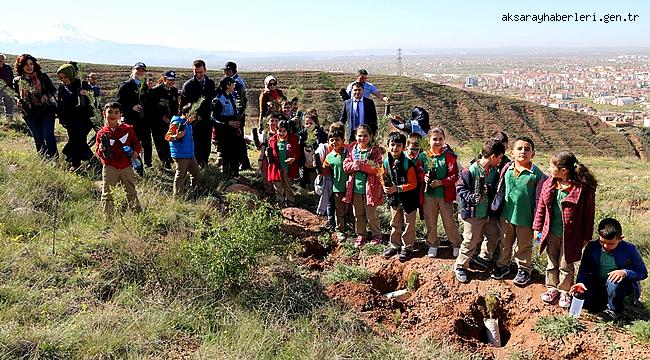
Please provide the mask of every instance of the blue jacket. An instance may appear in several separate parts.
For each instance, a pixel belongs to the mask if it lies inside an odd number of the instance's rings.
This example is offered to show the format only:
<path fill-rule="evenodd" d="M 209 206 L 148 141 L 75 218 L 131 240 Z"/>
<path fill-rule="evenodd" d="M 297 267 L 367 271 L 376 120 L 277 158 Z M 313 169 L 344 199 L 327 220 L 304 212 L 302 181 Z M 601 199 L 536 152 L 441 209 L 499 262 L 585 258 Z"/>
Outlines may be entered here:
<path fill-rule="evenodd" d="M 178 116 L 173 116 L 170 122 L 170 129 L 174 128 L 178 129 L 178 127 L 182 125 L 185 126 L 185 135 L 179 140 L 170 140 L 169 143 L 170 143 L 171 157 L 174 159 L 183 159 L 187 158 L 189 159 L 194 157 L 194 143 L 192 135 L 192 124 L 185 119 Z"/>
<path fill-rule="evenodd" d="M 626 271 L 627 277 L 632 283 L 635 299 L 638 299 L 640 295 L 640 286 L 639 281 L 648 277 L 647 269 L 643 261 L 637 248 L 632 244 L 622 240 L 617 247 L 613 250 L 612 255 L 618 268 Z M 576 282 L 585 284 L 589 290 L 589 284 L 599 279 L 599 267 L 602 248 L 598 240 L 593 240 L 588 243 L 584 250 Z"/>

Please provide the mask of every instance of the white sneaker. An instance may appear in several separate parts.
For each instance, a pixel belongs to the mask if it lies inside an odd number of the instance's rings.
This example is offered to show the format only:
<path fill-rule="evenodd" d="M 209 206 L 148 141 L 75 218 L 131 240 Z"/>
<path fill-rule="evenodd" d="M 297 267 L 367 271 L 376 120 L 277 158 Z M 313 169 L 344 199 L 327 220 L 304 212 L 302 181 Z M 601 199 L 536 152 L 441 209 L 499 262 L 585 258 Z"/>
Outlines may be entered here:
<path fill-rule="evenodd" d="M 459 255 L 460 249 L 457 247 L 453 247 L 453 257 L 458 257 Z"/>
<path fill-rule="evenodd" d="M 436 247 L 429 247 L 428 250 L 427 256 L 430 257 L 437 257 L 438 248 Z"/>

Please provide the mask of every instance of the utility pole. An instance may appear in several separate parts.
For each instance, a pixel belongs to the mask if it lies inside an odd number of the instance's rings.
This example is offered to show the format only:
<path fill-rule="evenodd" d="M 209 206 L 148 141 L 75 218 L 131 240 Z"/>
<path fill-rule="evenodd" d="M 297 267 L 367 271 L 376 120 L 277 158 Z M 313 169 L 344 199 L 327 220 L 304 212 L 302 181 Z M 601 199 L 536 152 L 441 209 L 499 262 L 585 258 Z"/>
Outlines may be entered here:
<path fill-rule="evenodd" d="M 402 49 L 400 48 L 398 48 L 397 56 L 398 66 L 398 76 L 403 76 L 403 72 L 402 53 Z"/>

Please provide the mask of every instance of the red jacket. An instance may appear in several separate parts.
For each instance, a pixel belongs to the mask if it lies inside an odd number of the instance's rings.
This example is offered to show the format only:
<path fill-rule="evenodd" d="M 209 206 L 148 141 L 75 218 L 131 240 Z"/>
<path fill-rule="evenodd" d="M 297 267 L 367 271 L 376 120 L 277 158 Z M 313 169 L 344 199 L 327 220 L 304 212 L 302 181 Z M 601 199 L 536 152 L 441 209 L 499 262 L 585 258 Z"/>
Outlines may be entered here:
<path fill-rule="evenodd" d="M 103 165 L 113 167 L 120 170 L 131 166 L 131 159 L 127 157 L 123 149 L 123 145 L 129 145 L 136 153 L 141 153 L 142 149 L 139 141 L 134 131 L 132 126 L 124 123 L 120 123 L 112 130 L 107 124 L 99 130 L 96 137 L 96 153 Z M 103 134 L 108 134 L 111 144 L 111 154 L 109 159 L 104 158 L 102 152 L 99 150 L 101 142 L 101 138 Z"/>
<path fill-rule="evenodd" d="M 565 258 L 568 263 L 572 263 L 581 260 L 583 247 L 592 239 L 595 213 L 595 192 L 593 189 L 584 187 L 579 184 L 574 184 L 570 192 L 561 202 L 563 226 L 563 240 Z M 556 195 L 557 179 L 549 177 L 542 186 L 541 194 L 537 206 L 534 221 L 532 228 L 536 231 L 541 232 L 542 236 L 540 244 L 540 253 L 545 249 L 550 227 L 551 214 Z"/>
<path fill-rule="evenodd" d="M 381 147 L 375 146 L 371 147 L 367 162 L 363 163 L 357 168 L 354 164 L 354 149 L 357 143 L 353 142 L 348 147 L 348 154 L 343 163 L 343 170 L 350 175 L 346 184 L 346 192 L 342 202 L 351 203 L 354 189 L 354 176 L 357 171 L 361 171 L 367 174 L 366 189 L 366 202 L 368 206 L 378 206 L 383 204 L 384 198 L 383 186 L 379 175 L 380 169 L 383 163 L 382 160 L 383 151 Z M 369 161 L 374 162 L 374 166 L 368 162 Z"/>
<path fill-rule="evenodd" d="M 288 167 L 288 174 L 290 179 L 295 179 L 299 178 L 299 170 L 298 161 L 300 158 L 301 151 L 299 147 L 297 135 L 289 133 L 291 134 L 287 134 L 287 158 L 295 158 L 295 161 Z M 269 146 L 272 150 L 273 154 L 273 162 L 269 162 L 267 169 L 267 178 L 269 182 L 274 182 L 281 181 L 281 176 L 279 164 L 278 162 L 279 158 L 277 145 L 278 139 L 278 135 L 276 134 L 269 139 Z"/>

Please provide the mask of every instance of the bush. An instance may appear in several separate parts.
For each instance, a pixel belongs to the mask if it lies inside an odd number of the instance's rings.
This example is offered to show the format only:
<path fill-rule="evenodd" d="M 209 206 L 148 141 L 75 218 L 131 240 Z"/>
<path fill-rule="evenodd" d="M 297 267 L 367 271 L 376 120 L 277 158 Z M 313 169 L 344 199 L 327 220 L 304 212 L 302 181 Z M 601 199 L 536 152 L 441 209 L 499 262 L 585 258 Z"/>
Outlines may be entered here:
<path fill-rule="evenodd" d="M 324 275 L 322 279 L 324 283 L 328 285 L 339 282 L 364 282 L 372 276 L 372 273 L 366 269 L 362 267 L 356 266 L 349 266 L 344 264 L 338 263 L 335 267 Z"/>
<path fill-rule="evenodd" d="M 249 271 L 256 265 L 261 257 L 274 252 L 282 246 L 285 238 L 280 228 L 281 222 L 278 211 L 266 202 L 259 201 L 249 194 L 229 194 L 228 198 L 228 215 L 226 219 L 217 217 L 213 219 L 209 229 L 195 238 L 183 242 L 180 249 L 182 256 L 188 266 L 188 276 L 195 277 L 194 284 L 203 284 L 206 291 L 217 291 L 245 284 L 249 277 Z"/>
<path fill-rule="evenodd" d="M 639 320 L 633 322 L 631 326 L 629 327 L 629 331 L 636 341 L 640 342 L 645 344 L 650 343 L 650 322 L 648 321 Z"/>
<path fill-rule="evenodd" d="M 579 322 L 579 320 L 573 317 L 565 315 L 559 316 L 543 316 L 538 319 L 533 329 L 533 331 L 537 332 L 543 336 L 554 339 L 561 339 L 566 336 L 571 334 L 575 334 L 580 331 L 584 330 L 584 326 Z"/>

